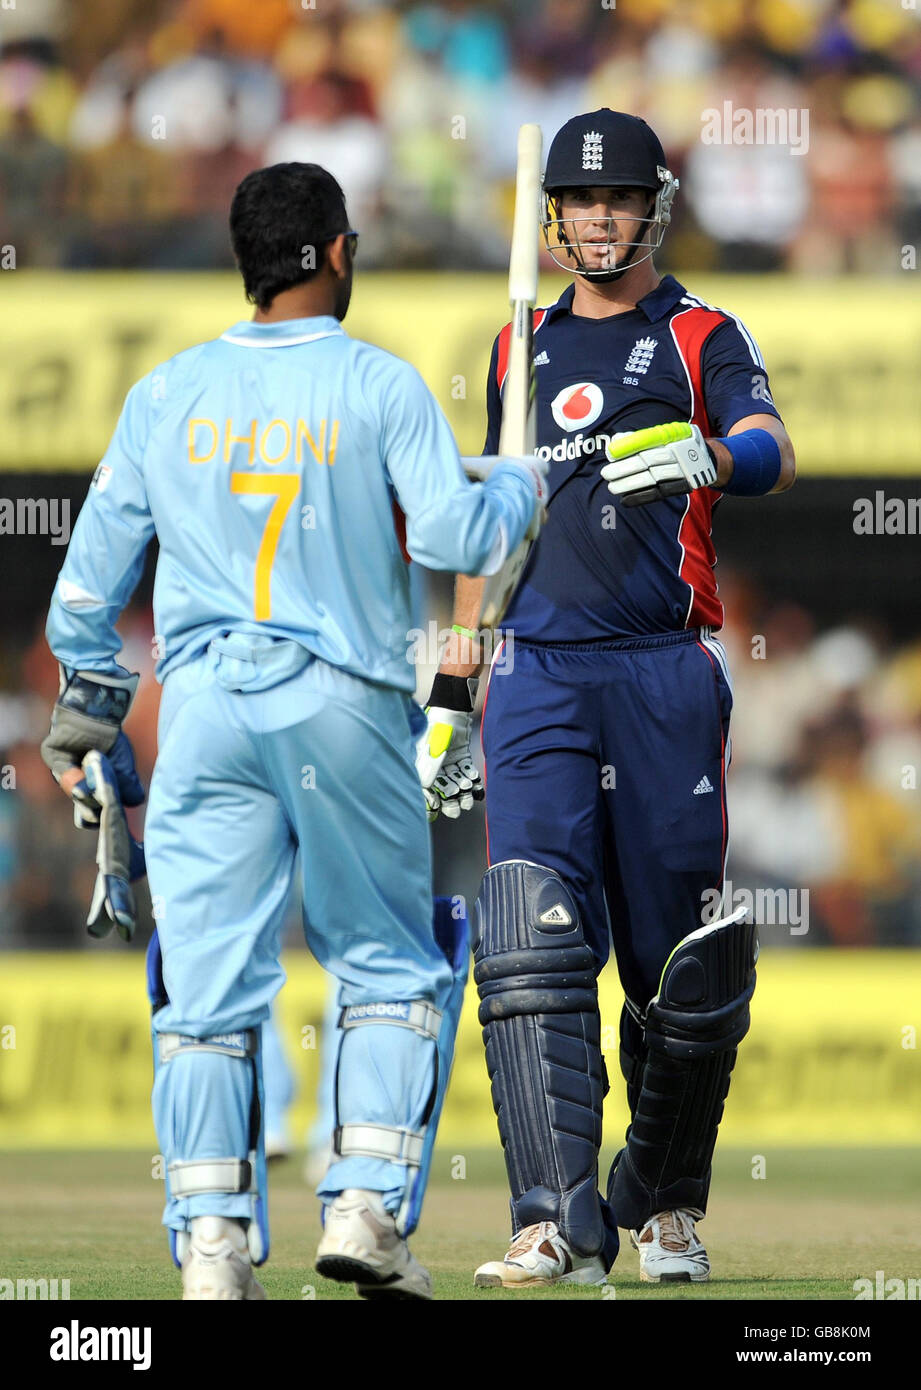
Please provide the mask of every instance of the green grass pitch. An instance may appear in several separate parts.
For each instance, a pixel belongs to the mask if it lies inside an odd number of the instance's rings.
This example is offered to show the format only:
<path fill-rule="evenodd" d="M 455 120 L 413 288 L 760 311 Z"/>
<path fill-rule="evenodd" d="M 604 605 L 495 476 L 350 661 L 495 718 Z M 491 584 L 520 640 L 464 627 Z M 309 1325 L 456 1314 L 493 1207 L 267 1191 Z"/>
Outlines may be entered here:
<path fill-rule="evenodd" d="M 917 1179 L 917 1155 L 910 1149 L 826 1149 L 771 1149 L 764 1153 L 765 1177 L 753 1178 L 754 1155 L 734 1148 L 717 1151 L 708 1218 L 700 1229 L 714 1268 L 710 1284 L 663 1287 L 640 1284 L 637 1257 L 625 1237 L 607 1288 L 539 1288 L 522 1291 L 473 1290 L 472 1273 L 478 1263 L 504 1255 L 508 1233 L 501 1155 L 496 1151 L 473 1150 L 464 1155 L 465 1177 L 451 1178 L 463 1166 L 446 1150 L 437 1151 L 421 1227 L 411 1242 L 415 1254 L 432 1270 L 438 1300 L 625 1300 L 853 1299 L 856 1278 L 874 1279 L 877 1270 L 905 1279 L 918 1277 L 916 1233 L 921 1227 L 921 1195 Z M 0 1153 L 0 1278 L 68 1278 L 71 1299 L 169 1300 L 179 1297 L 179 1275 L 168 1259 L 165 1234 L 159 1225 L 164 1185 L 152 1177 L 152 1155 L 135 1152 L 6 1152 Z M 354 1289 L 319 1278 L 311 1265 L 319 1230 L 317 1203 L 303 1181 L 299 1157 L 271 1166 L 272 1257 L 260 1275 L 270 1299 L 355 1299 Z"/>

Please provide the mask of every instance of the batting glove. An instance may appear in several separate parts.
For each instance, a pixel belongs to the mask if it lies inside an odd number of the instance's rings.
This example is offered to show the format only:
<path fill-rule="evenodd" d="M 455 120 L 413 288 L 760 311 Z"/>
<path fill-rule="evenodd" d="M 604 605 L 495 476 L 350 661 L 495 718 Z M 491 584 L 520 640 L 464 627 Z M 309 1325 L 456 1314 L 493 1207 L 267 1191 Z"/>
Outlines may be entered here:
<path fill-rule="evenodd" d="M 609 462 L 600 470 L 610 492 L 621 498 L 624 506 L 635 506 L 715 485 L 717 477 L 716 461 L 699 428 L 687 422 L 674 422 L 613 436 L 607 447 Z"/>
<path fill-rule="evenodd" d="M 457 819 L 463 811 L 472 809 L 474 802 L 484 800 L 485 792 L 480 775 L 470 755 L 470 738 L 478 682 L 476 678 L 454 677 L 438 673 L 435 677 L 429 704 L 426 708 L 427 727 L 417 745 L 416 764 L 422 786 L 429 821 L 434 822 L 440 812 L 450 819 Z"/>

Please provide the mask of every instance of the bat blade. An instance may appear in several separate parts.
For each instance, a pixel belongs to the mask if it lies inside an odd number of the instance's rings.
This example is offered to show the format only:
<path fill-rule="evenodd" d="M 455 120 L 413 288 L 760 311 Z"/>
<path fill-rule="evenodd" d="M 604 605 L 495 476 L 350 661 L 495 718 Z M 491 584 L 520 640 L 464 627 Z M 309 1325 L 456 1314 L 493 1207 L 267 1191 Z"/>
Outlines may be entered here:
<path fill-rule="evenodd" d="M 539 125 L 523 125 L 519 130 L 515 209 L 509 268 L 509 299 L 512 312 L 507 370 L 503 392 L 503 404 L 499 443 L 499 455 L 518 456 L 534 452 L 535 434 L 533 344 L 533 318 L 538 286 L 538 236 L 542 135 Z M 537 532 L 537 526 L 531 526 L 526 537 L 495 575 L 488 577 L 484 586 L 479 626 L 497 627 L 518 582 Z"/>

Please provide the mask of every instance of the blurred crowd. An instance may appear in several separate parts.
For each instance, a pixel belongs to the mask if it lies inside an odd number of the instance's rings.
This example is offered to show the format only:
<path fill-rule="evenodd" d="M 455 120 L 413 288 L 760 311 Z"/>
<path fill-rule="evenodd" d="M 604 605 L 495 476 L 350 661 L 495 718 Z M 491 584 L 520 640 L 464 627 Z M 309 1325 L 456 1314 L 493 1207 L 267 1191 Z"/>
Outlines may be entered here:
<path fill-rule="evenodd" d="M 735 690 L 729 782 L 730 848 L 727 876 L 734 893 L 772 891 L 762 902 L 763 945 L 921 945 L 921 640 L 894 648 L 885 632 L 856 625 L 821 630 L 806 609 L 770 599 L 721 565 L 721 589 L 729 615 L 723 634 Z M 95 877 L 94 838 L 74 829 L 70 805 L 53 782 L 38 753 L 57 689 L 57 667 L 40 633 L 0 675 L 0 947 L 79 948 L 88 944 L 83 925 Z M 153 677 L 153 628 L 150 610 L 134 604 L 122 618 L 123 664 L 143 675 L 127 726 L 147 786 L 156 751 L 156 719 L 160 689 Z M 438 823 L 434 838 L 436 891 L 474 898 L 485 863 L 481 805 L 456 824 Z M 138 944 L 146 944 L 150 923 L 148 890 L 142 884 L 137 895 L 142 909 Z M 296 906 L 292 903 L 289 941 L 299 939 Z M 425 700 L 431 676 L 419 671 L 419 696 Z M 434 596 L 434 610 L 447 609 L 447 589 Z"/>
<path fill-rule="evenodd" d="M 233 188 L 249 169 L 281 160 L 316 161 L 332 169 L 346 190 L 353 223 L 362 232 L 362 261 L 375 266 L 475 268 L 501 265 L 506 256 L 517 126 L 538 120 L 548 139 L 571 114 L 607 105 L 644 115 L 657 130 L 682 185 L 666 255 L 683 269 L 795 270 L 809 274 L 899 270 L 899 252 L 921 235 L 921 7 L 889 0 L 449 0 L 436 4 L 357 0 L 32 0 L 0 11 L 0 244 L 14 246 L 20 266 L 206 268 L 230 265 L 225 218 Z M 706 112 L 718 112 L 726 132 L 730 112 L 796 111 L 796 144 L 705 139 Z"/>
<path fill-rule="evenodd" d="M 728 620 L 720 636 L 727 650 L 734 688 L 731 769 L 729 775 L 730 844 L 727 877 L 737 889 L 782 888 L 788 896 L 778 898 L 775 924 L 764 926 L 762 941 L 790 945 L 790 926 L 808 888 L 806 944 L 865 945 L 921 945 L 921 640 L 894 648 L 882 628 L 863 622 L 822 630 L 807 609 L 791 603 L 773 605 L 738 577 L 721 573 L 720 585 Z"/>

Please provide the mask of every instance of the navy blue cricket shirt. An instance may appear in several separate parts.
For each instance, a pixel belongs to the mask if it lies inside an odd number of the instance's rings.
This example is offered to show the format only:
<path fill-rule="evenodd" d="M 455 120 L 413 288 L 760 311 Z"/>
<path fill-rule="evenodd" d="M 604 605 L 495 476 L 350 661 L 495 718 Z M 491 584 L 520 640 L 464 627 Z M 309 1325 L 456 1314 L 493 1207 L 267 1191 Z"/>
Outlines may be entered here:
<path fill-rule="evenodd" d="M 702 626 L 718 629 L 724 617 L 713 570 L 716 558 L 711 538 L 712 510 L 721 492 L 708 488 L 634 508 L 624 508 L 600 477 L 607 440 L 614 434 L 678 420 L 696 423 L 706 436 L 723 436 L 739 419 L 764 412 L 780 418 L 772 400 L 764 361 L 751 334 L 736 316 L 706 304 L 668 275 L 630 311 L 598 320 L 572 315 L 573 285 L 569 286 L 555 305 L 535 312 L 534 356 L 537 386 L 537 453 L 550 460 L 548 517 L 503 622 L 521 639 L 554 643 L 626 638 Z M 493 345 L 487 390 L 488 429 L 484 453 L 497 452 L 510 331 L 506 325 Z"/>

